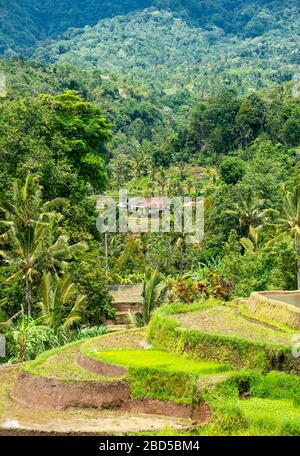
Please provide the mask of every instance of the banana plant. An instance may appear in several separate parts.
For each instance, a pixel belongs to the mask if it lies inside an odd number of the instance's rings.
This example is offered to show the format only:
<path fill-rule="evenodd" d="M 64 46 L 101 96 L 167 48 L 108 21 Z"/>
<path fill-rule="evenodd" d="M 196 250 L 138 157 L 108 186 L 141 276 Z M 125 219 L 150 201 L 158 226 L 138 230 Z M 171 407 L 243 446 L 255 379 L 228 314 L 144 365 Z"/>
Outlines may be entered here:
<path fill-rule="evenodd" d="M 79 293 L 77 288 L 70 277 L 66 276 L 59 278 L 49 272 L 43 274 L 40 290 L 41 298 L 39 305 L 44 322 L 54 329 L 58 329 L 62 327 L 68 328 L 72 326 L 77 322 L 81 320 L 86 302 L 86 296 Z"/>
<path fill-rule="evenodd" d="M 164 285 L 162 276 L 157 269 L 153 270 L 148 269 L 145 273 L 144 278 L 143 290 L 142 299 L 142 318 L 144 325 L 148 324 L 155 309 L 161 306 L 165 302 L 167 295 L 168 290 L 168 286 Z"/>

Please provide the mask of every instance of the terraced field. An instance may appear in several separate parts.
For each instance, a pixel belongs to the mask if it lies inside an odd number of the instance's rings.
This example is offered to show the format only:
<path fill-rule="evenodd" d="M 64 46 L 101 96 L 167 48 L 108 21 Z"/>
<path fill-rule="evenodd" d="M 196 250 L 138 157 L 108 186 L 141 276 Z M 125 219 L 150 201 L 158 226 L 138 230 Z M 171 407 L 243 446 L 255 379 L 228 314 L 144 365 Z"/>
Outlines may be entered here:
<path fill-rule="evenodd" d="M 165 428 L 181 431 L 185 431 L 209 419 L 209 411 L 204 402 L 191 406 L 192 400 L 188 395 L 193 393 L 192 383 L 196 383 L 196 378 L 187 380 L 180 368 L 185 362 L 184 357 L 166 363 L 166 359 L 160 359 L 157 369 L 173 366 L 170 375 L 178 375 L 186 389 L 186 382 L 191 382 L 185 396 L 181 396 L 181 401 L 164 400 L 167 395 L 156 396 L 155 394 L 135 394 L 131 389 L 132 374 L 129 374 L 130 367 L 126 362 L 121 372 L 112 370 L 119 365 L 100 362 L 100 353 L 127 353 L 133 355 L 138 352 L 147 357 L 147 353 L 152 353 L 147 342 L 145 333 L 139 329 L 117 333 L 113 333 L 100 337 L 70 344 L 62 348 L 44 353 L 34 361 L 15 367 L 0 369 L 2 401 L 0 411 L 0 433 L 22 432 L 72 434 L 80 433 L 106 434 L 123 433 L 158 432 Z M 206 368 L 213 372 L 225 369 L 221 366 L 208 362 Z M 199 375 L 204 364 L 199 362 Z M 204 370 L 203 375 L 209 373 Z M 155 366 L 151 365 L 153 371 Z"/>
<path fill-rule="evenodd" d="M 197 330 L 198 329 L 204 332 L 220 334 L 228 336 L 236 336 L 253 341 L 260 342 L 267 342 L 273 344 L 283 344 L 288 346 L 292 344 L 292 336 L 297 331 L 289 330 L 283 330 L 278 327 L 269 325 L 269 326 L 258 320 L 244 318 L 243 314 L 238 312 L 236 307 L 223 306 L 219 306 L 204 308 L 197 312 L 183 313 L 174 315 L 177 321 L 181 323 L 185 328 Z"/>
<path fill-rule="evenodd" d="M 148 332 L 149 338 L 156 349 L 168 350 L 192 360 L 202 360 L 227 364 L 232 367 L 232 372 L 225 373 L 223 379 L 219 378 L 214 382 L 206 381 L 204 385 L 197 384 L 212 414 L 212 418 L 209 423 L 199 429 L 199 435 L 300 435 L 300 359 L 292 354 L 294 330 L 275 321 L 264 321 L 245 311 L 244 306 L 234 303 L 225 305 L 213 300 L 191 305 L 174 304 L 158 310 L 151 321 Z"/>
<path fill-rule="evenodd" d="M 211 362 L 202 362 L 186 359 L 185 357 L 159 350 L 135 350 L 106 350 L 95 354 L 95 358 L 110 364 L 119 365 L 132 368 L 158 368 L 163 371 L 168 372 L 180 372 L 198 375 L 213 374 L 228 370 L 227 366 L 218 364 Z"/>
<path fill-rule="evenodd" d="M 116 380 L 112 377 L 102 376 L 92 371 L 81 367 L 77 360 L 79 352 L 83 352 L 92 356 L 101 350 L 105 350 L 115 348 L 141 348 L 145 342 L 145 335 L 141 330 L 110 334 L 84 342 L 80 341 L 72 344 L 68 344 L 66 347 L 47 352 L 40 356 L 34 361 L 28 363 L 21 369 L 37 376 L 66 381 L 97 381 L 106 382 Z"/>
<path fill-rule="evenodd" d="M 191 306 L 166 306 L 156 312 L 147 330 L 138 329 L 109 333 L 103 336 L 74 343 L 43 354 L 33 361 L 19 366 L 4 367 L 0 368 L 0 434 L 97 434 L 106 435 L 151 433 L 218 435 L 300 435 L 300 392 L 299 359 L 291 357 L 291 341 L 294 331 L 275 322 L 264 322 L 256 319 L 235 305 L 221 305 L 217 302 L 206 302 Z"/>

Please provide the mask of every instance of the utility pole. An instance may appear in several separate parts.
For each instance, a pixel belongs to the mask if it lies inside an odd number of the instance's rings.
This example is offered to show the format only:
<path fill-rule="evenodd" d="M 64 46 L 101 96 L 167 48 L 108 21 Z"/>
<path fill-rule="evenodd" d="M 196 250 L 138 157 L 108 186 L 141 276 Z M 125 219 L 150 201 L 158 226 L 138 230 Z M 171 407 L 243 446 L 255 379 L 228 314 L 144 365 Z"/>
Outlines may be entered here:
<path fill-rule="evenodd" d="M 106 274 L 106 278 L 108 278 L 108 232 L 105 232 L 105 264 Z"/>

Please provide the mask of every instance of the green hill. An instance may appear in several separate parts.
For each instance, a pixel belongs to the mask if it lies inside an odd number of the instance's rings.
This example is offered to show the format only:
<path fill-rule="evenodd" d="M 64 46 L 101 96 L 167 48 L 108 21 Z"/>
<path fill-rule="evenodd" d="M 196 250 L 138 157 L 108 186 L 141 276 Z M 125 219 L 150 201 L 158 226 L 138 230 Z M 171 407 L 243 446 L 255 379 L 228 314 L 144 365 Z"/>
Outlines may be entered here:
<path fill-rule="evenodd" d="M 49 37 L 55 37 L 73 27 L 78 28 L 88 25 L 93 26 L 100 20 L 139 11 L 151 7 L 167 10 L 191 24 L 210 30 L 216 27 L 222 29 L 225 34 L 235 34 L 245 37 L 255 37 L 273 29 L 286 29 L 286 21 L 299 16 L 299 6 L 297 0 L 288 0 L 283 3 L 279 0 L 172 0 L 70 0 L 62 0 L 58 2 L 54 0 L 12 0 L 8 2 L 0 0 L 0 55 L 13 56 L 17 54 L 30 55 L 37 44 Z"/>
<path fill-rule="evenodd" d="M 245 91 L 290 80 L 297 71 L 300 60 L 298 45 L 300 22 L 300 15 L 296 13 L 292 21 L 284 21 L 289 9 L 281 7 L 281 18 L 275 14 L 280 11 L 275 9 L 269 30 L 265 30 L 261 36 L 252 37 L 248 36 L 243 37 L 232 34 L 226 34 L 223 29 L 216 27 L 209 29 L 194 26 L 170 12 L 152 8 L 126 15 L 100 21 L 96 26 L 69 30 L 62 37 L 38 48 L 33 56 L 37 59 L 50 63 L 69 63 L 86 69 L 99 68 L 105 73 L 122 73 L 136 81 L 141 81 L 156 91 L 174 95 L 185 86 L 188 91 L 197 91 L 203 96 L 221 85 L 229 84 Z"/>
<path fill-rule="evenodd" d="M 0 0 L 0 54 L 10 57 L 17 55 L 22 55 L 29 56 L 39 41 L 44 40 L 48 37 L 54 37 L 71 27 L 82 27 L 88 24 L 95 25 L 98 20 L 103 18 L 112 17 L 117 14 L 124 14 L 135 9 L 151 5 L 151 0 L 108 0 L 104 1 L 92 0 L 65 0 L 58 2 L 55 0 L 12 0 L 8 2 L 4 0 Z"/>

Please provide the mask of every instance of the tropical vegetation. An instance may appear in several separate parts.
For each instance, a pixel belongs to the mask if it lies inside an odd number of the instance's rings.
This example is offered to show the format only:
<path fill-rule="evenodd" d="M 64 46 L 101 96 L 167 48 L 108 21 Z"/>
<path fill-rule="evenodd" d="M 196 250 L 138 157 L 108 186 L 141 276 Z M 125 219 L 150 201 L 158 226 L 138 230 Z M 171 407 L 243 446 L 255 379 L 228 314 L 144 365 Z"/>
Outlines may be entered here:
<path fill-rule="evenodd" d="M 95 1 L 14 0 L 0 3 L 0 331 L 6 341 L 6 353 L 0 363 L 22 363 L 21 372 L 65 382 L 109 380 L 79 365 L 85 355 L 91 363 L 99 361 L 127 369 L 132 397 L 165 400 L 191 405 L 205 400 L 213 414 L 213 422 L 196 432 L 204 434 L 300 434 L 297 391 L 299 370 L 291 354 L 290 340 L 295 330 L 272 319 L 266 321 L 251 313 L 245 303 L 253 291 L 300 290 L 300 117 L 299 36 L 300 14 L 298 1 L 256 0 L 169 0 Z M 182 230 L 138 233 L 124 231 L 102 234 L 96 227 L 103 195 L 117 203 L 120 189 L 126 190 L 129 197 L 196 198 L 204 200 L 204 238 L 193 244 Z M 140 297 L 123 301 L 119 310 L 113 296 L 113 286 L 140 287 Z M 145 332 L 106 333 L 119 322 L 124 331 L 129 325 L 148 329 L 147 347 L 141 347 L 134 337 Z M 196 386 L 200 374 L 206 376 L 200 398 Z M 280 403 L 288 419 L 279 417 Z M 252 396 L 248 401 L 239 400 L 244 394 Z"/>

